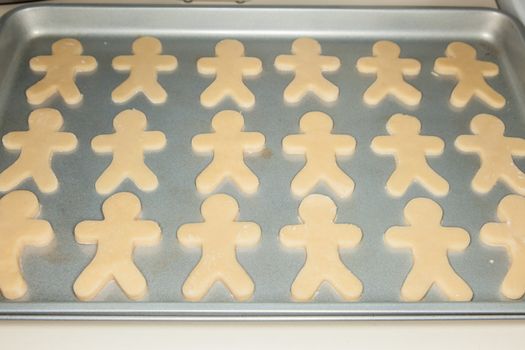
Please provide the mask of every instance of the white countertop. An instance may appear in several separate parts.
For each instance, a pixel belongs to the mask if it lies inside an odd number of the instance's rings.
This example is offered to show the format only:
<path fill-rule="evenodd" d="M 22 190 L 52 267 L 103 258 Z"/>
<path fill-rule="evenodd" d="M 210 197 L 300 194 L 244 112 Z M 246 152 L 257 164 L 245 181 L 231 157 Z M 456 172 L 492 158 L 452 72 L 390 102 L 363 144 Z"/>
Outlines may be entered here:
<path fill-rule="evenodd" d="M 420 349 L 481 349 L 503 349 L 508 350 L 525 348 L 525 321 L 433 321 L 411 322 L 292 322 L 285 323 L 269 322 L 98 322 L 2 321 L 0 325 L 0 349 L 12 350 L 23 349 L 56 350 L 67 349 L 81 350 L 86 349 L 170 349 L 174 348 L 187 349 L 316 349 L 322 348 L 339 349 Z M 325 4 L 345 4 L 368 5 L 378 4 L 399 5 L 447 5 L 496 7 L 495 0 L 331 0 L 321 2 Z M 76 3 L 80 2 L 101 3 L 110 1 L 96 0 L 50 0 L 54 3 Z M 249 4 L 283 3 L 283 0 L 250 0 Z M 284 0 L 289 3 L 319 4 L 321 0 Z M 118 0 L 113 3 L 144 3 L 144 0 Z M 1 14 L 17 5 L 0 6 Z M 182 3 L 178 0 L 148 2 L 151 3 Z"/>

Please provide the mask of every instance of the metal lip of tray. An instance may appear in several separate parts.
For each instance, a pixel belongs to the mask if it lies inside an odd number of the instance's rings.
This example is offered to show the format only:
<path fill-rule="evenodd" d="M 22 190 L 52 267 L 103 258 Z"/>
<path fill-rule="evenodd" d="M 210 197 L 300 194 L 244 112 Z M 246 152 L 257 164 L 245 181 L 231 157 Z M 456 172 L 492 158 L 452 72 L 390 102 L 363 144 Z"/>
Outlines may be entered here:
<path fill-rule="evenodd" d="M 28 69 L 29 58 L 49 54 L 51 43 L 66 36 L 81 40 L 85 53 L 98 60 L 97 72 L 76 77 L 85 100 L 78 106 L 67 106 L 57 97 L 39 107 L 58 108 L 64 118 L 64 130 L 75 133 L 80 143 L 75 153 L 54 158 L 53 167 L 60 181 L 60 189 L 54 194 L 42 194 L 30 180 L 17 187 L 35 192 L 42 206 L 41 217 L 52 224 L 56 239 L 50 248 L 26 248 L 22 257 L 23 274 L 30 287 L 27 296 L 14 302 L 0 298 L 0 319 L 224 319 L 228 320 L 465 319 L 525 319 L 525 302 L 505 300 L 498 291 L 508 264 L 506 251 L 481 244 L 478 231 L 485 222 L 494 221 L 498 202 L 511 191 L 500 183 L 487 195 L 474 194 L 469 184 L 480 163 L 476 156 L 459 153 L 452 144 L 457 135 L 470 134 L 469 121 L 480 112 L 494 114 L 506 123 L 506 135 L 525 137 L 525 43 L 522 25 L 499 11 L 483 9 L 377 8 L 210 7 L 194 6 L 35 5 L 18 8 L 0 20 L 0 136 L 14 130 L 27 130 L 27 116 L 35 107 L 26 102 L 24 91 L 42 77 Z M 224 38 L 241 39 L 248 55 L 262 59 L 264 72 L 257 78 L 245 81 L 257 98 L 254 108 L 243 111 L 246 130 L 262 132 L 266 137 L 267 157 L 246 157 L 246 164 L 260 177 L 259 193 L 247 197 L 227 183 L 216 191 L 231 195 L 239 201 L 241 221 L 256 221 L 262 228 L 261 242 L 254 248 L 238 249 L 238 260 L 256 282 L 255 296 L 248 302 L 233 302 L 225 289 L 215 285 L 203 302 L 186 302 L 182 296 L 181 285 L 200 257 L 200 250 L 183 248 L 176 239 L 177 228 L 184 223 L 201 221 L 200 206 L 205 197 L 195 191 L 194 177 L 208 164 L 210 158 L 193 154 L 190 141 L 195 134 L 209 132 L 211 119 L 219 110 L 239 108 L 229 100 L 210 110 L 200 106 L 199 95 L 212 79 L 198 75 L 195 64 L 198 57 L 213 56 L 215 43 Z M 89 143 L 94 136 L 113 132 L 112 120 L 121 110 L 135 107 L 148 115 L 148 130 L 163 130 L 169 142 L 163 151 L 146 155 L 146 163 L 159 176 L 159 190 L 144 194 L 127 181 L 117 190 L 134 192 L 142 201 L 143 218 L 159 222 L 164 237 L 159 247 L 135 249 L 135 262 L 148 281 L 149 293 L 145 301 L 129 302 L 115 285 L 108 286 L 94 302 L 78 302 L 72 291 L 72 283 L 92 258 L 96 247 L 77 244 L 73 236 L 73 227 L 82 220 L 103 218 L 100 208 L 105 197 L 97 194 L 93 185 L 112 157 L 93 154 Z M 356 187 L 350 199 L 341 199 L 322 186 L 314 192 L 328 195 L 338 204 L 338 223 L 353 223 L 361 228 L 364 236 L 358 248 L 340 251 L 341 259 L 363 283 L 365 289 L 359 302 L 343 302 L 326 287 L 322 287 L 314 302 L 298 303 L 290 299 L 289 287 L 305 260 L 304 251 L 283 248 L 278 239 L 279 228 L 297 222 L 297 209 L 301 199 L 290 194 L 290 181 L 303 165 L 303 159 L 285 157 L 280 146 L 283 136 L 298 133 L 298 119 L 307 112 L 317 110 L 327 113 L 334 119 L 334 133 L 348 133 L 357 139 L 355 155 L 338 163 L 353 179 Z M 471 236 L 470 246 L 461 254 L 448 254 L 452 265 L 474 290 L 473 302 L 447 302 L 433 289 L 421 303 L 400 302 L 399 290 L 411 266 L 411 253 L 387 248 L 382 239 L 387 227 L 403 224 L 403 207 L 413 197 L 430 197 L 444 209 L 443 225 L 464 227 Z M 393 158 L 376 156 L 369 147 L 372 137 L 386 134 L 385 123 L 395 112 L 417 116 L 422 124 L 422 134 L 440 136 L 446 143 L 444 155 L 428 160 L 432 167 L 452 185 L 449 195 L 437 199 L 416 184 L 401 198 L 388 197 L 383 187 L 394 166 Z M 501 74 L 488 82 L 507 98 L 507 106 L 497 111 L 475 100 L 462 110 L 451 108 L 447 101 L 455 82 L 431 74 L 434 61 L 451 41 L 464 41 L 476 47 L 479 58 L 499 64 Z M 357 73 L 355 63 L 359 57 L 370 56 L 373 42 L 384 39 L 399 43 L 403 57 L 417 58 L 423 66 L 420 75 L 408 81 L 424 93 L 420 106 L 409 108 L 389 99 L 374 108 L 364 105 L 361 95 L 375 78 Z M 311 96 L 294 106 L 284 104 L 282 94 L 293 75 L 279 73 L 272 64 L 277 55 L 289 53 L 292 41 L 301 35 L 319 39 L 324 54 L 340 57 L 342 64 L 338 71 L 325 76 L 341 88 L 338 102 L 327 104 Z M 166 104 L 152 105 L 141 95 L 122 105 L 111 102 L 111 91 L 127 77 L 110 68 L 113 56 L 130 54 L 132 41 L 143 34 L 160 38 L 164 53 L 176 56 L 180 65 L 174 73 L 158 75 L 169 96 Z M 17 156 L 0 148 L 0 169 L 5 169 Z M 525 159 L 516 159 L 516 165 L 525 170 Z"/>

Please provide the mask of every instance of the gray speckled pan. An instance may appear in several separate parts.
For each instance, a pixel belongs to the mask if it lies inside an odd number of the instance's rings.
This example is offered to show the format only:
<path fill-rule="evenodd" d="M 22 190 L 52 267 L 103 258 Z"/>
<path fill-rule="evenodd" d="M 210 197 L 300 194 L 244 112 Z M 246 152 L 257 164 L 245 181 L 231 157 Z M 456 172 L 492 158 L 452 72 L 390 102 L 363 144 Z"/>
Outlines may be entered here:
<path fill-rule="evenodd" d="M 525 137 L 525 43 L 521 26 L 502 13 L 493 10 L 431 9 L 264 8 L 37 6 L 19 9 L 3 18 L 0 31 L 0 134 L 27 128 L 27 117 L 33 107 L 26 102 L 24 91 L 41 77 L 28 70 L 29 58 L 49 53 L 52 41 L 69 36 L 81 40 L 85 54 L 95 56 L 99 64 L 96 73 L 77 77 L 78 86 L 85 96 L 81 105 L 69 107 L 56 97 L 44 105 L 59 109 L 65 120 L 64 130 L 76 133 L 80 146 L 74 154 L 56 156 L 53 165 L 60 180 L 60 189 L 54 194 L 41 194 L 30 180 L 19 187 L 35 191 L 42 205 L 42 218 L 50 221 L 57 237 L 49 248 L 26 248 L 22 258 L 24 275 L 29 285 L 29 292 L 21 301 L 0 300 L 0 318 L 153 319 L 305 319 L 524 318 L 525 302 L 506 300 L 498 291 L 508 265 L 506 251 L 482 245 L 478 236 L 481 225 L 494 220 L 497 204 L 510 190 L 500 184 L 487 195 L 473 194 L 469 183 L 480 165 L 477 156 L 456 152 L 452 142 L 458 135 L 469 133 L 469 121 L 478 113 L 494 113 L 506 123 L 507 135 Z M 203 302 L 186 302 L 181 295 L 181 285 L 200 257 L 200 250 L 181 247 L 176 238 L 177 228 L 184 223 L 201 221 L 200 205 L 204 197 L 195 192 L 194 179 L 211 158 L 192 154 L 190 140 L 195 134 L 209 132 L 211 117 L 220 110 L 238 108 L 228 101 L 210 110 L 200 106 L 199 95 L 212 80 L 196 73 L 196 59 L 213 55 L 216 42 L 227 37 L 243 41 L 247 56 L 259 57 L 263 63 L 263 75 L 246 82 L 256 96 L 255 108 L 244 111 L 246 130 L 264 132 L 268 149 L 259 156 L 246 158 L 247 163 L 259 177 L 261 185 L 257 194 L 247 197 L 229 184 L 219 189 L 239 200 L 241 220 L 260 223 L 263 238 L 255 248 L 238 249 L 238 258 L 257 284 L 255 294 L 249 302 L 235 303 L 223 286 L 215 285 Z M 142 302 L 130 302 L 115 285 L 110 285 L 92 302 L 79 302 L 72 292 L 72 283 L 94 255 L 95 247 L 76 244 L 72 228 L 83 219 L 102 219 L 101 204 L 105 198 L 95 192 L 94 183 L 112 157 L 93 154 L 89 143 L 95 135 L 113 132 L 112 121 L 117 113 L 128 108 L 138 108 L 148 116 L 150 130 L 161 130 L 167 135 L 168 145 L 162 152 L 146 155 L 146 162 L 159 177 L 159 190 L 143 194 L 127 181 L 119 190 L 135 192 L 142 201 L 144 218 L 159 222 L 164 237 L 158 247 L 136 249 L 135 260 L 149 282 L 149 294 Z M 321 110 L 334 118 L 334 133 L 349 133 L 357 139 L 356 155 L 340 161 L 341 167 L 355 180 L 356 188 L 351 198 L 343 201 L 322 186 L 317 192 L 330 195 L 338 204 L 338 221 L 356 224 L 363 230 L 363 239 L 357 248 L 341 251 L 342 260 L 364 283 L 364 293 L 358 302 L 344 302 L 325 285 L 313 303 L 293 303 L 288 289 L 305 260 L 304 251 L 283 248 L 277 237 L 281 226 L 297 223 L 297 209 L 300 199 L 290 194 L 290 180 L 303 165 L 302 159 L 285 157 L 280 144 L 283 136 L 298 132 L 298 120 L 306 111 Z M 450 255 L 451 264 L 475 291 L 472 303 L 446 303 L 438 291 L 433 289 L 422 303 L 401 303 L 399 290 L 411 266 L 410 251 L 392 250 L 382 242 L 386 228 L 403 223 L 403 208 L 411 198 L 431 195 L 416 184 L 399 200 L 388 196 L 383 186 L 394 167 L 393 158 L 376 156 L 369 147 L 372 137 L 386 133 L 385 124 L 389 116 L 400 111 L 420 118 L 424 134 L 439 136 L 447 142 L 443 156 L 430 159 L 430 165 L 450 182 L 451 190 L 447 197 L 433 198 L 444 208 L 444 225 L 464 227 L 471 234 L 471 244 L 464 253 Z M 289 53 L 292 41 L 301 35 L 318 39 L 325 54 L 338 56 L 343 64 L 338 72 L 326 76 L 341 88 L 338 102 L 328 105 L 310 96 L 294 107 L 283 103 L 282 92 L 293 76 L 277 72 L 272 63 L 278 54 Z M 355 68 L 357 58 L 370 55 L 373 42 L 383 39 L 393 40 L 401 46 L 403 57 L 417 58 L 422 64 L 421 75 L 409 81 L 423 92 L 422 103 L 416 108 L 407 108 L 390 99 L 371 109 L 362 102 L 362 94 L 375 78 L 359 74 Z M 154 35 L 162 41 L 165 53 L 178 57 L 179 69 L 158 78 L 170 96 L 164 105 L 152 105 L 142 95 L 121 106 L 111 102 L 111 91 L 127 76 L 110 68 L 113 56 L 128 54 L 134 39 L 142 35 Z M 479 58 L 498 63 L 502 73 L 488 82 L 507 98 L 507 106 L 496 111 L 476 100 L 462 110 L 453 109 L 447 102 L 455 81 L 431 74 L 435 58 L 443 55 L 448 42 L 460 40 L 476 47 Z M 18 155 L 0 149 L 0 169 L 6 168 Z M 525 170 L 524 159 L 516 161 Z"/>

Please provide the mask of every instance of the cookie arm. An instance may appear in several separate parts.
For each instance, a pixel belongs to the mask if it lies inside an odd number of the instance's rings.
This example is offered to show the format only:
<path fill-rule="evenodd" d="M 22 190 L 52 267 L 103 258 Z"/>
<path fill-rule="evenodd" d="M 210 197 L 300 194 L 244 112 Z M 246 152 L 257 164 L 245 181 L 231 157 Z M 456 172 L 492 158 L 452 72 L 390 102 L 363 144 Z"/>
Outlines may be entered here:
<path fill-rule="evenodd" d="M 283 151 L 287 154 L 294 155 L 303 155 L 305 151 L 304 140 L 305 135 L 299 134 L 297 135 L 289 135 L 284 138 L 282 142 Z"/>
<path fill-rule="evenodd" d="M 361 241 L 362 237 L 362 232 L 360 228 L 354 225 L 350 224 L 337 224 L 336 239 L 340 247 L 345 248 L 351 248 L 357 245 Z"/>
<path fill-rule="evenodd" d="M 376 73 L 378 69 L 377 62 L 376 64 L 377 58 L 373 57 L 361 57 L 363 58 L 359 58 L 356 64 L 356 67 L 359 72 L 367 74 Z"/>
<path fill-rule="evenodd" d="M 172 71 L 176 69 L 178 65 L 178 62 L 176 57 L 175 56 L 167 55 L 162 55 L 157 58 L 156 67 L 159 71 Z"/>
<path fill-rule="evenodd" d="M 21 148 L 24 144 L 27 136 L 27 132 L 25 131 L 14 131 L 16 132 L 11 132 L 3 136 L 2 141 L 3 144 L 6 149 L 11 150 L 17 150 Z"/>
<path fill-rule="evenodd" d="M 264 148 L 265 144 L 265 137 L 262 133 L 256 132 L 247 132 L 243 134 L 243 137 L 244 151 L 248 153 L 258 152 L 262 150 Z"/>
<path fill-rule="evenodd" d="M 191 142 L 192 144 L 192 149 L 196 152 L 201 153 L 205 153 L 212 152 L 214 149 L 215 134 L 198 134 L 193 137 Z"/>
<path fill-rule="evenodd" d="M 342 156 L 348 156 L 353 154 L 356 146 L 356 143 L 355 138 L 349 135 L 333 135 L 333 141 L 335 149 L 336 154 Z"/>
<path fill-rule="evenodd" d="M 470 242 L 470 236 L 467 231 L 461 228 L 446 228 L 444 233 L 445 233 L 444 238 L 448 240 L 446 242 L 448 249 L 452 250 L 461 251 L 465 249 L 469 246 Z"/>
<path fill-rule="evenodd" d="M 278 56 L 277 56 L 274 62 L 274 66 L 279 70 L 284 71 L 290 71 L 295 70 L 296 66 L 296 57 L 291 55 L 280 55 Z"/>
<path fill-rule="evenodd" d="M 192 223 L 190 224 L 185 224 L 180 227 L 177 232 L 177 238 L 182 245 L 189 247 L 197 247 L 202 245 L 201 228 L 204 223 Z"/>
<path fill-rule="evenodd" d="M 409 75 L 416 75 L 420 73 L 421 65 L 419 61 L 415 59 L 402 59 L 400 60 L 402 69 L 404 74 Z"/>
<path fill-rule="evenodd" d="M 480 149 L 479 148 L 478 136 L 474 135 L 459 135 L 461 136 L 457 137 L 454 143 L 455 146 L 458 150 L 469 153 L 476 152 Z"/>
<path fill-rule="evenodd" d="M 482 71 L 483 76 L 487 77 L 491 77 L 496 76 L 499 74 L 499 66 L 491 62 L 485 62 L 481 61 L 483 62 L 478 62 Z"/>
<path fill-rule="evenodd" d="M 112 59 L 112 66 L 115 70 L 120 71 L 126 71 L 131 69 L 132 64 L 133 56 L 118 56 Z"/>
<path fill-rule="evenodd" d="M 248 246 L 255 245 L 259 241 L 261 234 L 261 230 L 259 225 L 253 222 L 239 222 L 238 224 L 239 226 L 238 233 L 236 237 L 236 243 L 241 246 Z"/>
<path fill-rule="evenodd" d="M 78 64 L 75 68 L 77 72 L 89 72 L 94 70 L 97 66 L 97 62 L 95 58 L 91 56 L 81 56 L 79 60 Z"/>
<path fill-rule="evenodd" d="M 371 148 L 375 153 L 380 154 L 391 154 L 395 152 L 396 150 L 395 146 L 396 142 L 394 141 L 392 136 L 377 136 L 372 140 L 371 144 Z"/>
<path fill-rule="evenodd" d="M 56 151 L 66 152 L 75 150 L 77 146 L 78 142 L 78 141 L 76 137 L 73 133 L 61 132 L 56 134 L 53 140 L 53 149 Z"/>
<path fill-rule="evenodd" d="M 32 58 L 29 63 L 30 69 L 36 72 L 43 72 L 47 71 L 48 68 L 51 60 L 51 56 L 38 56 Z"/>
<path fill-rule="evenodd" d="M 30 220 L 23 228 L 24 233 L 22 234 L 24 242 L 30 245 L 42 247 L 48 245 L 52 241 L 54 237 L 53 230 L 49 222 L 44 220 Z"/>
<path fill-rule="evenodd" d="M 159 150 L 165 147 L 167 142 L 166 137 L 164 133 L 160 131 L 146 131 L 148 132 L 144 132 L 141 138 L 141 142 L 142 142 L 145 150 Z"/>
<path fill-rule="evenodd" d="M 243 74 L 249 76 L 255 76 L 261 73 L 262 71 L 262 63 L 260 59 L 253 57 L 245 57 L 243 62 L 242 69 Z"/>
<path fill-rule="evenodd" d="M 447 75 L 451 75 L 456 74 L 457 70 L 457 66 L 455 62 L 449 58 L 445 57 L 440 57 L 435 60 L 434 67 L 434 71 L 439 74 Z"/>
<path fill-rule="evenodd" d="M 506 139 L 506 141 L 508 146 L 511 151 L 511 154 L 515 156 L 521 157 L 525 156 L 525 139 L 519 138 L 510 138 L 510 137 Z"/>
<path fill-rule="evenodd" d="M 136 222 L 136 229 L 133 233 L 134 241 L 137 245 L 151 246 L 159 243 L 161 239 L 161 229 L 159 225 L 153 221 L 145 220 Z"/>
<path fill-rule="evenodd" d="M 384 241 L 390 246 L 396 248 L 401 248 L 410 247 L 413 240 L 411 236 L 412 236 L 411 229 L 410 227 L 390 227 L 386 232 L 384 236 Z"/>
<path fill-rule="evenodd" d="M 339 69 L 341 64 L 339 58 L 334 56 L 320 56 L 320 62 L 321 70 L 324 72 L 331 72 L 335 71 Z"/>
<path fill-rule="evenodd" d="M 440 138 L 435 136 L 421 136 L 423 139 L 424 148 L 427 155 L 440 155 L 443 153 L 445 145 L 444 141 Z"/>
<path fill-rule="evenodd" d="M 280 241 L 284 246 L 289 247 L 304 247 L 306 243 L 306 237 L 305 239 L 306 233 L 303 225 L 287 225 L 282 228 L 279 233 L 279 237 Z"/>
<path fill-rule="evenodd" d="M 487 223 L 481 228 L 480 233 L 480 238 L 482 242 L 488 245 L 493 246 L 499 246 L 506 247 L 511 237 L 511 233 L 508 228 L 508 226 L 504 223 Z"/>
<path fill-rule="evenodd" d="M 104 223 L 100 221 L 83 221 L 76 225 L 74 230 L 75 238 L 78 243 L 83 244 L 96 244 L 98 240 L 99 234 L 103 229 L 102 225 L 104 225 Z"/>
<path fill-rule="evenodd" d="M 217 59 L 213 57 L 204 57 L 197 60 L 197 69 L 199 73 L 207 75 L 216 74 L 217 71 L 216 62 Z"/>
<path fill-rule="evenodd" d="M 112 134 L 108 134 L 110 135 L 99 135 L 93 138 L 91 142 L 91 148 L 97 153 L 111 153 L 113 150 L 113 141 L 114 135 Z"/>

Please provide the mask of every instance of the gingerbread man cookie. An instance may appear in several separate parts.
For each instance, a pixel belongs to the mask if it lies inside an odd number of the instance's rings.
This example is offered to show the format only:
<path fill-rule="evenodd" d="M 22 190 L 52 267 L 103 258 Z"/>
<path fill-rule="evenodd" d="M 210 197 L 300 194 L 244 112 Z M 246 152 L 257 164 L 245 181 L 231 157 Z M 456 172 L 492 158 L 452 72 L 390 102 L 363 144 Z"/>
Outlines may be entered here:
<path fill-rule="evenodd" d="M 504 247 L 507 251 L 510 259 L 510 265 L 507 273 L 500 288 L 502 294 L 508 298 L 513 299 L 521 299 L 525 294 L 525 215 L 525 198 L 517 195 L 508 195 L 502 199 L 498 206 L 497 215 L 500 223 L 487 223 L 481 228 L 480 237 L 485 244 L 492 246 Z"/>
<path fill-rule="evenodd" d="M 230 291 L 235 299 L 239 301 L 247 300 L 253 295 L 255 287 L 253 281 L 237 260 L 236 253 L 236 246 L 253 246 L 259 241 L 261 233 L 260 226 L 253 222 L 236 222 L 239 210 L 238 204 L 234 198 L 224 194 L 217 194 L 211 196 L 204 201 L 201 207 L 201 212 L 205 222 L 186 224 L 182 225 L 177 232 L 177 237 L 181 244 L 188 247 L 202 247 L 202 256 L 199 262 L 190 274 L 182 287 L 182 291 L 185 298 L 192 301 L 197 301 L 202 299 L 216 281 L 221 281 Z"/>
<path fill-rule="evenodd" d="M 473 96 L 476 96 L 493 108 L 502 108 L 506 102 L 504 97 L 487 84 L 484 77 L 493 77 L 499 75 L 499 69 L 497 65 L 491 62 L 481 61 L 476 59 L 476 50 L 470 45 L 460 42 L 454 42 L 448 45 L 445 53 L 447 57 L 443 57 L 436 59 L 434 67 L 435 72 L 442 75 L 455 76 L 458 82 L 450 97 L 450 103 L 454 106 L 460 108 L 464 107 L 470 101 Z"/>
<path fill-rule="evenodd" d="M 276 68 L 281 71 L 290 72 L 295 72 L 295 77 L 284 91 L 284 101 L 291 103 L 299 102 L 309 91 L 313 93 L 326 102 L 332 102 L 337 100 L 339 93 L 339 88 L 323 76 L 323 72 L 333 72 L 338 70 L 340 66 L 340 61 L 337 57 L 321 55 L 321 46 L 316 40 L 309 38 L 299 38 L 293 42 L 291 50 L 293 55 L 281 55 L 277 56 L 274 63 Z"/>
<path fill-rule="evenodd" d="M 157 38 L 151 37 L 141 37 L 134 41 L 132 47 L 133 55 L 129 56 L 118 56 L 113 59 L 112 64 L 113 68 L 119 71 L 130 71 L 129 78 L 112 91 L 112 100 L 117 103 L 124 103 L 141 91 L 152 103 L 158 104 L 165 102 L 167 98 L 167 93 L 157 81 L 157 72 L 165 72 L 174 71 L 177 66 L 177 61 L 176 57 L 169 55 L 161 55 L 162 49 L 162 44 Z"/>
<path fill-rule="evenodd" d="M 279 237 L 282 244 L 288 247 L 297 248 L 304 248 L 306 252 L 306 262 L 293 283 L 291 289 L 292 297 L 298 301 L 307 301 L 312 300 L 323 282 L 329 282 L 345 300 L 354 300 L 360 297 L 363 287 L 360 281 L 343 263 L 340 258 L 339 248 L 353 248 L 360 242 L 362 235 L 360 228 L 350 224 L 334 224 L 337 208 L 334 202 L 328 196 L 314 194 L 306 197 L 299 206 L 299 214 L 302 224 L 285 226 L 280 230 Z"/>
<path fill-rule="evenodd" d="M 244 119 L 242 115 L 236 111 L 226 110 L 218 113 L 213 117 L 212 122 L 213 133 L 199 134 L 193 137 L 192 142 L 192 147 L 195 152 L 202 153 L 208 153 L 213 152 L 213 158 L 211 162 L 196 178 L 196 186 L 198 191 L 206 194 L 211 192 L 221 184 L 225 179 L 229 179 L 243 191 L 248 194 L 252 194 L 256 192 L 259 185 L 259 181 L 256 175 L 248 168 L 244 162 L 244 153 L 249 154 L 262 151 L 265 144 L 265 138 L 263 134 L 256 132 L 246 132 L 242 131 L 244 127 Z"/>
<path fill-rule="evenodd" d="M 226 97 L 231 97 L 240 107 L 249 108 L 253 106 L 255 102 L 255 97 L 253 94 L 243 82 L 243 77 L 258 76 L 262 71 L 262 64 L 260 59 L 253 57 L 244 57 L 244 46 L 240 41 L 227 39 L 219 42 L 215 48 L 216 57 L 206 57 L 200 58 L 197 62 L 197 68 L 199 73 L 206 75 L 215 75 L 216 77 L 214 82 L 204 90 L 200 97 L 201 104 L 206 107 L 213 107 L 220 103 Z"/>
<path fill-rule="evenodd" d="M 404 210 L 405 222 L 410 226 L 392 227 L 387 230 L 384 238 L 386 243 L 395 248 L 411 248 L 413 257 L 413 265 L 401 289 L 401 297 L 406 301 L 421 301 L 433 284 L 440 288 L 451 301 L 471 301 L 473 294 L 471 288 L 454 270 L 450 265 L 447 254 L 448 250 L 461 251 L 466 249 L 470 242 L 469 234 L 463 228 L 441 226 L 443 212 L 440 206 L 432 200 L 425 198 L 415 198 L 408 203 Z"/>
<path fill-rule="evenodd" d="M 54 153 L 59 152 L 61 153 L 75 151 L 77 144 L 77 139 L 74 134 L 65 132 L 60 132 L 63 124 L 63 118 L 58 110 L 47 108 L 43 108 L 32 111 L 29 116 L 28 121 L 29 130 L 11 132 L 3 136 L 2 141 L 5 148 L 9 150 L 20 150 L 20 154 L 17 160 L 0 174 L 0 191 L 8 191 L 15 187 L 28 178 L 33 178 L 40 191 L 47 193 L 55 191 L 58 187 L 58 181 L 51 167 L 51 163 Z"/>
<path fill-rule="evenodd" d="M 341 197 L 348 197 L 353 192 L 354 186 L 353 180 L 340 169 L 336 161 L 337 156 L 348 156 L 354 153 L 356 145 L 355 139 L 349 135 L 342 135 L 332 134 L 333 122 L 329 116 L 321 112 L 308 112 L 301 117 L 300 124 L 301 134 L 286 136 L 282 142 L 284 152 L 291 155 L 304 155 L 306 159 L 306 163 L 303 169 L 299 171 L 292 181 L 291 185 L 291 189 L 294 194 L 298 196 L 304 196 L 309 192 L 320 182 L 326 182 L 336 194 Z"/>
<path fill-rule="evenodd" d="M 422 96 L 421 92 L 411 85 L 404 81 L 404 76 L 415 76 L 419 74 L 421 67 L 420 63 L 414 59 L 407 59 L 399 57 L 401 51 L 399 46 L 393 42 L 389 41 L 378 41 L 373 46 L 373 57 L 363 57 L 358 60 L 356 66 L 357 70 L 362 73 L 373 74 L 377 74 L 377 79 L 365 92 L 363 96 L 365 103 L 372 105 L 376 105 L 382 101 L 387 95 L 391 95 L 395 97 L 403 103 L 410 106 L 415 106 L 419 104 Z"/>
<path fill-rule="evenodd" d="M 44 102 L 53 95 L 58 92 L 67 104 L 77 104 L 82 100 L 83 96 L 78 89 L 75 82 L 76 73 L 81 73 L 94 71 L 98 64 L 93 56 L 82 56 L 83 48 L 79 40 L 68 38 L 56 41 L 52 45 L 52 55 L 48 56 L 39 56 L 35 57 L 30 60 L 30 68 L 35 72 L 46 72 L 45 77 L 26 90 L 27 101 L 31 104 L 40 104 Z"/>
<path fill-rule="evenodd" d="M 92 141 L 91 145 L 93 150 L 98 153 L 113 153 L 113 159 L 111 163 L 98 179 L 95 186 L 98 193 L 103 194 L 109 193 L 116 189 L 125 179 L 130 178 L 142 191 L 151 191 L 157 188 L 158 182 L 156 175 L 148 168 L 144 162 L 144 151 L 150 151 L 159 150 L 165 147 L 166 143 L 166 138 L 163 132 L 157 131 L 144 131 L 147 125 L 147 120 L 145 115 L 138 110 L 130 109 L 119 113 L 115 118 L 113 124 L 116 132 L 113 134 L 96 136 Z"/>
<path fill-rule="evenodd" d="M 13 191 L 0 199 L 0 292 L 8 299 L 16 299 L 25 295 L 27 291 L 27 285 L 22 275 L 20 264 L 20 256 L 23 249 L 26 245 L 41 247 L 48 245 L 53 239 L 53 230 L 51 226 L 47 221 L 34 219 L 40 214 L 40 206 L 38 200 L 34 194 L 28 191 Z"/>
<path fill-rule="evenodd" d="M 479 114 L 473 118 L 470 124 L 470 128 L 474 135 L 462 135 L 457 138 L 455 142 L 456 149 L 468 153 L 478 153 L 481 162 L 481 166 L 472 181 L 472 188 L 479 193 L 488 193 L 496 184 L 500 179 L 504 182 L 513 190 L 525 196 L 525 175 L 515 164 L 512 157 L 525 157 L 525 139 L 514 137 L 504 137 L 505 126 L 501 120 L 494 116 L 487 114 Z"/>
<path fill-rule="evenodd" d="M 98 244 L 96 255 L 88 266 L 84 269 L 75 282 L 73 287 L 75 294 L 80 300 L 85 301 L 93 299 L 111 280 L 115 280 L 129 298 L 135 300 L 143 298 L 147 291 L 147 284 L 144 277 L 133 261 L 133 251 L 136 246 L 152 246 L 158 244 L 161 239 L 161 229 L 155 221 L 140 220 L 141 206 L 140 200 L 132 193 L 122 192 L 113 195 L 104 201 L 102 208 L 105 220 L 99 221 L 84 221 L 75 226 L 75 238 L 79 244 Z"/>
<path fill-rule="evenodd" d="M 417 118 L 412 116 L 400 114 L 396 114 L 391 117 L 387 123 L 387 131 L 392 136 L 380 136 L 376 137 L 372 140 L 371 147 L 374 152 L 380 154 L 392 155 L 395 157 L 396 169 L 387 181 L 386 188 L 391 195 L 398 197 L 403 196 L 411 183 L 417 181 L 433 194 L 439 196 L 443 196 L 447 194 L 449 190 L 449 185 L 447 181 L 436 173 L 428 164 L 426 160 L 426 156 L 431 155 L 442 155 L 444 148 L 444 143 L 439 137 L 420 135 L 421 124 Z"/>

